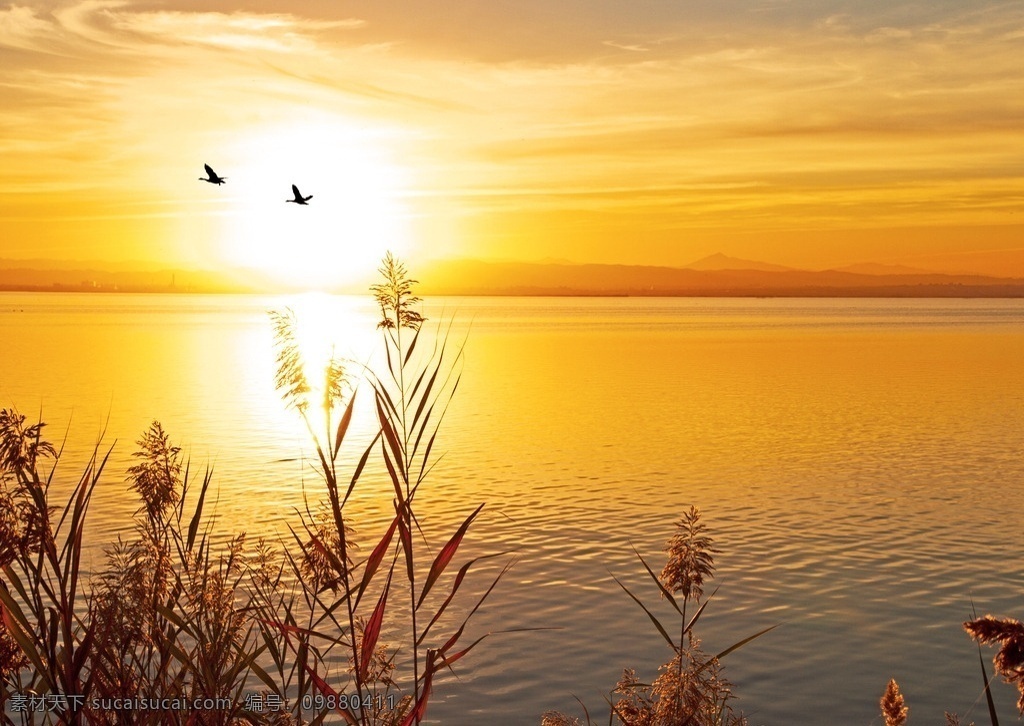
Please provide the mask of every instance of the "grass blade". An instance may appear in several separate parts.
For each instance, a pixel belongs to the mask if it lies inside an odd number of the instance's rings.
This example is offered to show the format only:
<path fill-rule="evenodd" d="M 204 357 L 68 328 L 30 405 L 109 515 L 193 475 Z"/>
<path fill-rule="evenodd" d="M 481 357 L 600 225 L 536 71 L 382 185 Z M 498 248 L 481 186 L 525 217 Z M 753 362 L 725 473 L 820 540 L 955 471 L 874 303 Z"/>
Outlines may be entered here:
<path fill-rule="evenodd" d="M 359 675 L 362 682 L 366 681 L 382 625 L 391 582 L 391 572 L 381 593 L 379 600 L 365 627 L 360 652 Z"/>
<path fill-rule="evenodd" d="M 206 495 L 212 480 L 212 470 L 207 469 L 200 490 L 199 498 L 192 518 L 189 525 L 186 543 L 186 549 L 190 551 L 193 547 L 202 515 Z"/>
<path fill-rule="evenodd" d="M 394 426 L 390 418 L 386 414 L 382 405 L 379 394 L 376 399 L 376 407 L 379 424 L 387 442 L 393 454 L 395 463 L 402 475 L 404 481 L 406 473 L 403 467 L 403 450 Z"/>
<path fill-rule="evenodd" d="M 369 457 L 382 433 L 378 432 L 366 448 L 363 453 L 353 473 L 345 495 L 341 502 L 341 507 L 347 502 L 353 491 L 365 467 Z"/>
<path fill-rule="evenodd" d="M 0 587 L 1 611 L 4 625 L 33 666 L 37 674 L 42 678 L 47 690 L 54 691 L 55 687 L 49 676 L 49 672 L 44 663 L 44 659 L 32 639 L 27 630 L 23 629 L 22 624 L 25 620 L 24 614 L 20 610 L 8 591 L 4 587 Z"/>
<path fill-rule="evenodd" d="M 454 598 L 467 574 L 471 567 L 480 560 L 503 556 L 510 553 L 508 551 L 504 551 L 475 558 L 463 565 L 458 572 L 448 594 L 428 624 L 423 630 L 416 644 L 419 645 L 424 641 L 433 625 L 438 621 Z"/>
<path fill-rule="evenodd" d="M 454 556 L 470 525 L 485 505 L 481 504 L 473 513 L 469 515 L 449 541 L 441 549 L 432 564 L 417 603 L 417 609 L 421 606 L 430 589 L 444 571 Z"/>
<path fill-rule="evenodd" d="M 632 544 L 630 545 L 634 552 L 652 579 L 658 587 L 664 596 L 681 616 L 682 612 L 672 594 L 663 584 L 660 579 L 653 571 L 645 560 Z"/>
<path fill-rule="evenodd" d="M 738 649 L 757 638 L 778 627 L 778 624 L 768 627 L 736 643 L 717 654 L 714 658 L 720 660 L 732 652 Z"/>
<path fill-rule="evenodd" d="M 423 684 L 419 698 L 411 711 L 402 722 L 400 726 L 411 726 L 421 721 L 425 714 L 428 700 L 431 694 L 433 675 L 436 669 L 435 663 L 437 655 L 436 651 L 430 650 L 423 679 Z"/>
<path fill-rule="evenodd" d="M 399 525 L 399 516 L 396 515 L 384 536 L 371 553 L 367 559 L 364 568 L 363 576 L 357 594 L 355 601 L 357 607 L 365 591 L 379 567 L 392 541 L 396 529 Z"/>
<path fill-rule="evenodd" d="M 990 688 L 990 683 L 982 654 L 981 648 L 979 643 L 978 648 L 979 661 L 982 673 L 984 686 L 984 692 L 986 699 L 992 726 L 998 726 L 998 718 Z"/>
<path fill-rule="evenodd" d="M 611 575 L 613 579 L 643 610 L 647 615 L 658 631 L 673 650 L 678 652 L 678 648 L 658 619 L 650 611 L 639 598 L 634 595 L 626 586 L 613 575 Z"/>
<path fill-rule="evenodd" d="M 334 703 L 339 703 L 338 693 L 322 678 L 308 664 L 304 664 L 306 670 L 318 690 L 324 695 L 332 698 Z M 347 708 L 343 709 L 336 705 L 334 709 L 345 721 L 348 724 L 354 725 L 358 723 L 355 717 Z"/>
<path fill-rule="evenodd" d="M 338 425 L 334 443 L 333 454 L 337 454 L 346 434 L 352 419 L 355 397 L 355 393 L 353 393 L 349 400 L 344 413 Z"/>
<path fill-rule="evenodd" d="M 407 365 L 411 357 L 419 339 L 420 333 L 422 328 L 417 328 L 407 351 L 404 358 L 403 365 Z"/>

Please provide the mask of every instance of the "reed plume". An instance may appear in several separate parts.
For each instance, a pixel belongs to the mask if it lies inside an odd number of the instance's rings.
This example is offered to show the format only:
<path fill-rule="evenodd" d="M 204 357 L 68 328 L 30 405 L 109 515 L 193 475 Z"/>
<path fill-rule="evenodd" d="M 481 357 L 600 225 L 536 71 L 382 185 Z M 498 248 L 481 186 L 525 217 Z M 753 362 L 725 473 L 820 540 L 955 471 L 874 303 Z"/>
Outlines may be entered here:
<path fill-rule="evenodd" d="M 677 531 L 666 546 L 668 560 L 661 574 L 661 581 L 669 591 L 681 594 L 684 601 L 699 601 L 704 593 L 703 586 L 706 579 L 711 579 L 715 570 L 713 555 L 716 551 L 711 538 L 706 533 L 706 526 L 701 520 L 700 510 L 692 505 L 677 524 Z"/>
<path fill-rule="evenodd" d="M 57 453 L 53 445 L 41 437 L 42 431 L 46 424 L 41 421 L 31 425 L 26 425 L 26 416 L 10 409 L 1 409 L 0 414 L 0 472 L 12 475 L 25 483 L 32 479 L 32 475 L 36 470 L 37 460 L 41 457 L 55 458 Z"/>
<path fill-rule="evenodd" d="M 169 444 L 169 438 L 159 421 L 153 421 L 150 427 L 136 443 L 140 448 L 131 455 L 142 461 L 128 469 L 128 479 L 131 483 L 131 489 L 139 495 L 143 503 L 143 508 L 149 520 L 157 524 L 162 522 L 167 513 L 178 501 L 182 466 L 180 458 L 180 447 Z"/>
<path fill-rule="evenodd" d="M 694 637 L 682 653 L 660 667 L 660 674 L 651 685 L 641 684 L 633 669 L 626 669 L 613 692 L 621 696 L 612 707 L 614 715 L 626 726 L 674 726 L 685 723 L 694 726 L 746 726 L 748 720 L 741 714 L 736 714 L 728 702 L 733 698 L 732 685 L 722 674 L 720 661 L 701 650 L 699 641 Z"/>
<path fill-rule="evenodd" d="M 8 488 L 0 472 L 0 567 L 5 567 L 13 562 L 24 549 L 25 542 L 23 521 L 18 515 L 18 505 L 14 494 Z"/>
<path fill-rule="evenodd" d="M 277 369 L 275 377 L 275 384 L 287 406 L 296 408 L 303 417 L 308 407 L 307 394 L 312 390 L 306 375 L 296 335 L 296 319 L 294 311 L 286 307 L 283 311 L 270 310 L 269 314 L 274 330 L 274 337 L 277 350 L 276 357 Z"/>
<path fill-rule="evenodd" d="M 895 679 L 890 679 L 880 701 L 880 706 L 885 726 L 906 726 L 909 709 L 905 704 L 904 698 Z"/>
<path fill-rule="evenodd" d="M 0 604 L 0 681 L 8 681 L 18 672 L 30 665 L 29 661 L 25 656 L 23 651 L 4 622 L 9 618 L 4 611 L 3 606 Z"/>
<path fill-rule="evenodd" d="M 1017 706 L 1022 716 L 1024 713 L 1024 624 L 1012 618 L 998 619 L 989 614 L 981 618 L 963 623 L 965 630 L 976 640 L 983 644 L 999 643 L 1001 647 L 994 657 L 994 661 L 997 672 L 1005 678 L 1006 682 L 1016 687 L 1020 694 Z"/>
<path fill-rule="evenodd" d="M 309 584 L 318 593 L 328 589 L 337 590 L 340 582 L 348 577 L 354 562 L 354 553 L 359 548 L 353 537 L 354 529 L 345 521 L 345 547 L 335 525 L 331 512 L 326 509 L 322 509 L 312 517 L 309 533 L 300 560 L 300 572 L 304 582 Z"/>
<path fill-rule="evenodd" d="M 394 330 L 402 328 L 418 330 L 426 319 L 413 307 L 421 301 L 419 297 L 412 294 L 412 286 L 419 281 L 409 278 L 405 265 L 388 251 L 379 270 L 384 279 L 382 283 L 372 285 L 370 289 L 381 310 L 381 318 L 377 325 L 381 328 Z"/>
<path fill-rule="evenodd" d="M 0 414 L 0 567 L 10 564 L 18 558 L 40 553 L 52 540 L 51 514 L 54 509 L 47 504 L 47 491 L 53 471 L 45 478 L 38 468 L 42 459 L 52 459 L 55 467 L 58 452 L 51 443 L 41 437 L 46 424 L 41 421 L 27 426 L 25 416 L 12 409 L 1 409 Z"/>

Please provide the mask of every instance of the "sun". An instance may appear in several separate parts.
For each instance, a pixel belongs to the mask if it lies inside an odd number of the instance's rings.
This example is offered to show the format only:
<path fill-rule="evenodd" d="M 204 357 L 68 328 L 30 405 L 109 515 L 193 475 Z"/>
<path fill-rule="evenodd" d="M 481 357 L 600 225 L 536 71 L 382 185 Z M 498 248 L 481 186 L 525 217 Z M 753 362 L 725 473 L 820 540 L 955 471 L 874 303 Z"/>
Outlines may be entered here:
<path fill-rule="evenodd" d="M 334 119 L 266 127 L 241 135 L 230 156 L 238 160 L 226 175 L 232 200 L 226 213 L 222 255 L 228 266 L 246 269 L 275 284 L 307 290 L 328 290 L 372 275 L 387 250 L 402 254 L 410 247 L 409 215 L 403 203 L 403 191 L 408 188 L 408 172 L 389 158 L 386 134 Z M 290 203 L 294 183 L 304 196 L 312 196 L 307 206 Z"/>

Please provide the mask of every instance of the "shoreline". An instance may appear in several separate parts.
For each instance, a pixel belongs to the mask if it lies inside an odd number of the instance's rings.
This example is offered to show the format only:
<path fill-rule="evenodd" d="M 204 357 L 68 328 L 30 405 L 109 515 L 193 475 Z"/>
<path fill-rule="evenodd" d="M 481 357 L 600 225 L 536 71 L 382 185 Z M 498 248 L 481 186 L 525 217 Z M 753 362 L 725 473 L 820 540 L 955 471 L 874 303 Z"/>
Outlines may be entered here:
<path fill-rule="evenodd" d="M 429 290 L 422 294 L 432 297 L 546 297 L 571 298 L 754 298 L 765 299 L 788 298 L 827 299 L 857 298 L 861 299 L 1024 299 L 1024 285 L 967 286 L 963 285 L 898 285 L 894 286 L 858 288 L 787 288 L 767 290 L 736 289 L 710 290 L 697 289 L 626 291 L 573 290 L 547 288 L 482 290 L 467 289 L 455 290 Z M 36 285 L 0 285 L 1 293 L 141 294 L 208 295 L 270 295 L 318 292 L 334 295 L 363 295 L 361 290 L 338 290 L 334 291 L 209 288 L 182 288 L 143 286 L 98 287 L 53 284 L 48 286 Z"/>

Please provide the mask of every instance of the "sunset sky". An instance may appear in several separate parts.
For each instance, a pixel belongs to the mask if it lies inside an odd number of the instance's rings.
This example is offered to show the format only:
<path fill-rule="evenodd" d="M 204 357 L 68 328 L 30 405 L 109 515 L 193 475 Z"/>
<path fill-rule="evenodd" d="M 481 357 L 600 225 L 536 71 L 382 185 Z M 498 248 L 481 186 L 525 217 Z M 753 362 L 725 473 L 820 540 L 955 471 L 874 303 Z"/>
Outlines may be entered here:
<path fill-rule="evenodd" d="M 7 5 L 0 12 L 0 258 L 86 260 L 216 269 L 250 266 L 291 279 L 334 280 L 371 265 L 389 248 L 414 261 L 442 257 L 679 265 L 715 252 L 813 269 L 867 261 L 919 264 L 961 253 L 1024 248 L 1024 3 L 775 0 L 636 2 L 283 2 L 85 0 Z M 286 203 L 292 182 L 313 198 L 307 208 Z M 229 180 L 222 186 L 201 183 L 204 162 Z"/>

